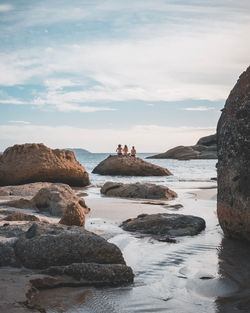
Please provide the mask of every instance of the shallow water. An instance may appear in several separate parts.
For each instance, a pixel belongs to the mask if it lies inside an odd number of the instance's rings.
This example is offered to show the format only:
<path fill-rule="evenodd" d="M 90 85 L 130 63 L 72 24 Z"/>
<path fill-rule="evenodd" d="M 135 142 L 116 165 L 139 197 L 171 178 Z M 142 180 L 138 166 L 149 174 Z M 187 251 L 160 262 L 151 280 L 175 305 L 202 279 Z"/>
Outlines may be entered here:
<path fill-rule="evenodd" d="M 133 285 L 119 288 L 63 288 L 59 290 L 41 292 L 39 296 L 41 303 L 47 303 L 47 312 L 52 313 L 66 312 L 71 313 L 109 313 L 142 312 L 201 313 L 223 313 L 250 312 L 250 252 L 249 245 L 224 239 L 216 215 L 216 200 L 197 200 L 184 188 L 191 188 L 199 186 L 215 186 L 216 182 L 211 182 L 210 178 L 216 176 L 215 160 L 178 161 L 172 160 L 155 160 L 155 163 L 170 169 L 175 175 L 168 178 L 148 178 L 142 177 L 132 178 L 110 177 L 91 174 L 91 180 L 94 185 L 102 183 L 110 179 L 123 182 L 140 181 L 148 181 L 167 185 L 174 189 L 178 189 L 178 201 L 185 206 L 177 212 L 179 213 L 196 215 L 204 218 L 206 222 L 206 230 L 197 236 L 179 238 L 176 244 L 159 242 L 146 237 L 142 239 L 120 229 L 117 222 L 106 219 L 87 219 L 87 228 L 96 228 L 112 233 L 109 241 L 119 246 L 128 265 L 132 267 L 135 274 L 135 281 Z M 98 155 L 93 162 L 93 156 L 89 155 L 89 162 L 81 160 L 89 172 L 100 161 L 106 156 Z M 89 188 L 90 197 L 99 197 L 99 188 Z"/>

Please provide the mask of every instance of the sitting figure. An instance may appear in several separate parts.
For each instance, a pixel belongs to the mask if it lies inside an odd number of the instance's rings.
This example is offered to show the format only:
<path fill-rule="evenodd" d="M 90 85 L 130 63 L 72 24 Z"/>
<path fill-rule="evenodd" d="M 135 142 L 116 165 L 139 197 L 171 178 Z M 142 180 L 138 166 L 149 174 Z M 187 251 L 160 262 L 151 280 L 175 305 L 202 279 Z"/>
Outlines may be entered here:
<path fill-rule="evenodd" d="M 122 155 L 122 149 L 123 151 L 121 144 L 118 144 L 118 146 L 116 150 L 116 151 L 118 155 Z"/>
<path fill-rule="evenodd" d="M 128 149 L 127 145 L 124 145 L 123 151 L 123 155 L 126 156 L 128 155 Z"/>
<path fill-rule="evenodd" d="M 136 157 L 136 151 L 134 146 L 132 146 L 131 153 L 130 155 L 133 157 Z"/>

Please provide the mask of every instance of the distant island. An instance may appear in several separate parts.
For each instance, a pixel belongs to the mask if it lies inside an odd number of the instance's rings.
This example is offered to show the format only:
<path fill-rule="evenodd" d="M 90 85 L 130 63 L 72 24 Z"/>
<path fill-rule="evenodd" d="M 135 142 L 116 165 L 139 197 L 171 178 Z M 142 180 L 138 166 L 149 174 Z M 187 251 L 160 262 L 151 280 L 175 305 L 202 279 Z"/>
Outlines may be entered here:
<path fill-rule="evenodd" d="M 78 155 L 86 154 L 90 154 L 91 152 L 85 149 L 79 148 L 65 148 L 65 150 L 68 150 L 73 152 Z"/>

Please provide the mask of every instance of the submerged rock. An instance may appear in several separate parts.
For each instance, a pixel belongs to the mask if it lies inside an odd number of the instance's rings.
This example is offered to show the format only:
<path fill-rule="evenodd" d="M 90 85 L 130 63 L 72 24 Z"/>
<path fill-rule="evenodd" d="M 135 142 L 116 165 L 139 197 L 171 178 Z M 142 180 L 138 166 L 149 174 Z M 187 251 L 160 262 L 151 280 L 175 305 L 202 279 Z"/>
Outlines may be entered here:
<path fill-rule="evenodd" d="M 151 235 L 155 238 L 162 241 L 167 241 L 171 238 L 181 236 L 193 236 L 198 234 L 205 229 L 205 222 L 202 218 L 194 216 L 188 215 L 176 214 L 158 213 L 160 214 L 141 214 L 135 218 L 124 221 L 121 226 L 124 230 L 134 232 L 138 232 L 143 234 L 147 234 Z"/>
<path fill-rule="evenodd" d="M 226 102 L 217 126 L 218 140 L 218 196 L 217 209 L 219 222 L 226 236 L 250 240 L 250 66 L 248 68 L 240 77 L 230 94 Z"/>
<path fill-rule="evenodd" d="M 71 277 L 83 285 L 88 283 L 93 285 L 118 285 L 133 282 L 133 273 L 131 268 L 123 264 L 108 264 L 86 263 L 74 263 L 69 265 L 63 266 L 54 266 L 42 271 L 41 274 L 46 274 L 52 276 L 65 276 Z M 63 282 L 67 284 L 67 280 Z M 55 284 L 55 282 L 52 283 Z"/>
<path fill-rule="evenodd" d="M 110 155 L 110 156 L 96 166 L 92 172 L 96 174 L 105 175 L 110 175 L 133 176 L 167 176 L 172 175 L 170 171 L 166 169 L 156 165 L 152 164 L 141 159 L 137 157 L 125 156 Z"/>
<path fill-rule="evenodd" d="M 216 134 L 208 136 L 199 139 L 196 145 L 192 146 L 178 146 L 171 149 L 163 153 L 147 157 L 149 159 L 176 159 L 180 160 L 201 159 L 217 159 L 217 155 Z"/>
<path fill-rule="evenodd" d="M 66 150 L 55 149 L 55 150 L 49 148 L 42 144 L 25 144 L 21 145 L 15 145 L 6 149 L 2 155 L 0 155 L 0 186 L 13 185 L 17 185 L 35 182 L 54 182 L 65 183 L 74 186 L 85 186 L 90 184 L 88 173 L 76 159 L 73 152 Z"/>
<path fill-rule="evenodd" d="M 24 209 L 36 209 L 42 212 L 46 212 L 52 215 L 61 217 L 67 210 L 68 206 L 72 206 L 73 203 L 75 207 L 77 207 L 78 212 L 81 208 L 83 214 L 87 214 L 89 211 L 89 209 L 82 198 L 78 197 L 72 189 L 71 187 L 65 184 L 51 184 L 51 186 L 40 189 L 34 197 L 30 200 L 24 199 L 22 198 L 18 200 L 7 201 L 2 203 L 2 205 Z"/>
<path fill-rule="evenodd" d="M 136 198 L 147 199 L 162 199 L 171 200 L 178 196 L 177 195 L 174 191 L 170 190 L 168 187 L 159 185 L 151 184 L 141 184 L 143 183 L 127 184 L 110 182 L 106 182 L 101 189 L 101 193 L 107 196 L 112 197 Z"/>

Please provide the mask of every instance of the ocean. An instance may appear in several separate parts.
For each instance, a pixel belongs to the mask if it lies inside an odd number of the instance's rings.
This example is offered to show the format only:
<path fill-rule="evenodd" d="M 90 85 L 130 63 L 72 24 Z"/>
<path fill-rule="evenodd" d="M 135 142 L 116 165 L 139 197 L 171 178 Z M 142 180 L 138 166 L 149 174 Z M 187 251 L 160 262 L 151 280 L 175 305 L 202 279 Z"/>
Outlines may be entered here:
<path fill-rule="evenodd" d="M 99 186 L 108 181 L 122 182 L 125 183 L 144 182 L 165 185 L 173 189 L 178 188 L 188 188 L 209 187 L 216 186 L 216 182 L 210 179 L 217 176 L 216 167 L 217 160 L 194 160 L 182 161 L 171 159 L 145 159 L 153 153 L 140 153 L 136 155 L 146 161 L 171 170 L 172 176 L 165 176 L 161 177 L 157 176 L 145 177 L 135 177 L 113 176 L 104 176 L 92 173 L 92 171 L 99 163 L 110 155 L 109 153 L 95 153 L 79 154 L 75 153 L 77 160 L 85 167 L 89 174 L 91 183 L 94 186 Z M 100 192 L 90 188 L 89 193 L 90 197 L 97 196 L 101 193 Z"/>

